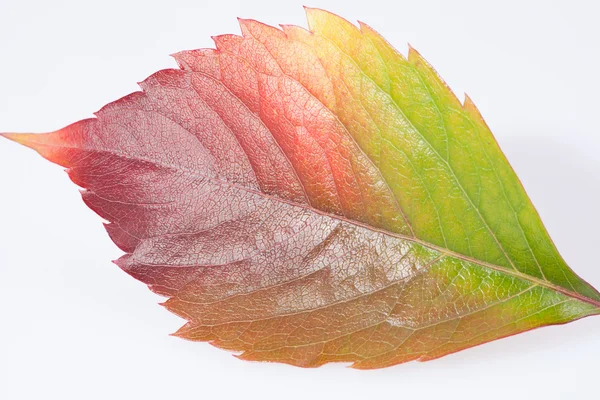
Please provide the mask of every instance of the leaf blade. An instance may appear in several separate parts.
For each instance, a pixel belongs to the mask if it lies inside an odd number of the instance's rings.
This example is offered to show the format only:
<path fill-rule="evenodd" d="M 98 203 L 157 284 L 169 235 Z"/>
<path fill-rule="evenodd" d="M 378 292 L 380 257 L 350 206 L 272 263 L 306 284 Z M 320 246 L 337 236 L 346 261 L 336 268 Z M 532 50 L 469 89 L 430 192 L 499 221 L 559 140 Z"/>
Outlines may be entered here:
<path fill-rule="evenodd" d="M 183 69 L 159 71 L 141 84 L 142 90 L 106 106 L 93 118 L 44 136 L 4 135 L 33 148 L 52 161 L 67 167 L 72 181 L 85 188 L 82 196 L 87 205 L 110 222 L 106 227 L 113 241 L 128 254 L 117 261 L 120 267 L 161 295 L 171 297 L 163 305 L 189 321 L 176 335 L 244 353 L 239 358 L 315 366 L 334 361 L 351 361 L 356 368 L 377 368 L 415 359 L 426 360 L 529 329 L 599 313 L 600 295 L 568 268 L 556 250 L 526 194 L 471 100 L 460 103 L 433 69 L 412 48 L 406 60 L 364 23 L 358 28 L 343 19 L 320 10 L 307 9 L 310 31 L 285 25 L 279 30 L 250 20 L 240 20 L 243 36 L 226 35 L 215 38 L 217 49 L 176 53 L 175 57 Z"/>

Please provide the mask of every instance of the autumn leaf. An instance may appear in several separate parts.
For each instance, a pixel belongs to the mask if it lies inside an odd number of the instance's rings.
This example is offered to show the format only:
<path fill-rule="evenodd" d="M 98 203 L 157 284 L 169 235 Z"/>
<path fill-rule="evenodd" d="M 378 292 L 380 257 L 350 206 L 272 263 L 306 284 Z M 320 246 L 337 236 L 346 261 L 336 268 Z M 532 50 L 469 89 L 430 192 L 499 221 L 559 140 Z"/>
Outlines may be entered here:
<path fill-rule="evenodd" d="M 242 35 L 215 36 L 216 48 L 180 52 L 174 55 L 181 69 L 160 70 L 140 84 L 142 89 L 102 108 L 95 116 L 48 134 L 3 134 L 8 138 L 34 149 L 50 161 L 65 166 L 71 179 L 82 188 L 83 201 L 105 220 L 109 237 L 126 253 L 116 264 L 166 299 L 164 307 L 188 321 L 175 335 L 236 352 L 241 359 L 282 362 L 310 368 L 330 362 L 351 362 L 354 368 L 378 368 L 413 360 L 429 360 L 479 344 L 546 325 L 559 324 L 600 313 L 600 294 L 571 270 L 559 255 L 530 200 L 472 101 L 467 97 L 462 105 L 429 64 L 411 47 L 406 59 L 370 27 L 360 22 L 359 27 L 323 10 L 306 9 L 310 30 L 284 24 L 280 30 L 252 20 L 240 20 Z"/>

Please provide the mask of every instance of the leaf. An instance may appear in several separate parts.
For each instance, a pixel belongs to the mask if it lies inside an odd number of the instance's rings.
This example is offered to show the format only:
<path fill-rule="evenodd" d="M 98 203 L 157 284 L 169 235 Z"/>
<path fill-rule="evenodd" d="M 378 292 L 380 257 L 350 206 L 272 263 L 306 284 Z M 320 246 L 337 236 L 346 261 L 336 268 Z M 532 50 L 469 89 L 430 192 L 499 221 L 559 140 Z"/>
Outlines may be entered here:
<path fill-rule="evenodd" d="M 4 134 L 8 138 L 32 148 L 51 161 L 66 167 L 70 178 L 82 188 L 83 201 L 104 219 L 109 236 L 126 254 L 116 262 L 122 269 L 168 299 L 163 306 L 188 321 L 175 335 L 239 353 L 241 359 L 282 362 L 309 368 L 336 361 L 351 362 L 354 368 L 378 368 L 413 360 L 428 360 L 499 338 L 547 325 L 564 323 L 600 312 L 600 294 L 575 274 L 561 258 L 518 179 L 469 97 L 462 105 L 429 64 L 412 47 L 405 58 L 366 24 L 358 27 L 328 12 L 307 8 L 309 30 L 284 24 L 281 30 L 250 20 L 240 20 L 242 35 L 215 36 L 216 48 L 181 52 L 174 55 L 181 68 L 158 71 L 140 84 L 142 89 L 104 107 L 93 117 L 48 134 Z"/>

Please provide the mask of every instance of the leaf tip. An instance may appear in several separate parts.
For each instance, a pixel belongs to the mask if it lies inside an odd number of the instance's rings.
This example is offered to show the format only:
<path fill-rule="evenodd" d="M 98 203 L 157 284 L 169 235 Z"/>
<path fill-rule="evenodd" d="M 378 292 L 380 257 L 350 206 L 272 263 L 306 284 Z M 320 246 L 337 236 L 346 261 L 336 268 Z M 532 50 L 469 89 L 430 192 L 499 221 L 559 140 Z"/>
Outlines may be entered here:
<path fill-rule="evenodd" d="M 4 137 L 10 140 L 23 145 L 29 147 L 33 148 L 33 145 L 34 141 L 32 140 L 32 136 L 36 136 L 34 134 L 26 133 L 0 133 L 0 136 Z"/>
<path fill-rule="evenodd" d="M 0 133 L 0 135 L 10 140 L 32 149 L 45 158 L 52 162 L 68 167 L 61 152 L 61 148 L 65 144 L 63 136 L 59 130 L 55 132 L 37 134 L 39 133 Z"/>
<path fill-rule="evenodd" d="M 30 148 L 34 150 L 44 157 L 48 158 L 47 157 L 47 148 L 51 143 L 50 134 L 19 133 L 0 133 L 0 136 L 22 145 Z"/>

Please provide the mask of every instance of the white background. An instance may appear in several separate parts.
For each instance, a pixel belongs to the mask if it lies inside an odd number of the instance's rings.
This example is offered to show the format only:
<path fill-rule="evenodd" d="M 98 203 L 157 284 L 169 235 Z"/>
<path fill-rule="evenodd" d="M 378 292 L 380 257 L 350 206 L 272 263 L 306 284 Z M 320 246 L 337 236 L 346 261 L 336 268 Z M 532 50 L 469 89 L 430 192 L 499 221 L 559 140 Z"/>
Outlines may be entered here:
<path fill-rule="evenodd" d="M 225 398 L 266 399 L 371 398 L 562 399 L 597 398 L 600 357 L 600 317 L 591 317 L 564 326 L 543 328 L 425 363 L 414 362 L 378 371 L 356 371 L 337 364 L 310 370 L 275 364 L 243 362 L 205 343 L 192 343 L 168 336 L 184 322 L 157 305 L 159 298 L 109 262 L 121 254 L 106 235 L 99 218 L 81 202 L 77 189 L 62 170 L 26 149 L 8 141 L 0 141 L 0 399 L 214 399 Z M 460 96 L 467 90 L 481 110 L 525 186 L 564 258 L 585 280 L 600 288 L 599 238 L 600 214 L 600 136 L 598 118 L 600 107 L 600 28 L 597 1 L 374 1 L 313 1 L 306 5 L 329 9 L 353 21 L 365 20 L 405 54 L 408 41 L 430 61 Z M 168 54 L 184 49 L 212 47 L 211 35 L 240 32 L 235 17 L 254 18 L 271 24 L 290 23 L 306 26 L 302 3 L 295 1 L 143 1 L 105 0 L 98 2 L 0 0 L 0 131 L 41 132 L 54 130 L 88 116 L 106 103 L 138 89 L 135 83 L 157 70 L 176 66 Z"/>

